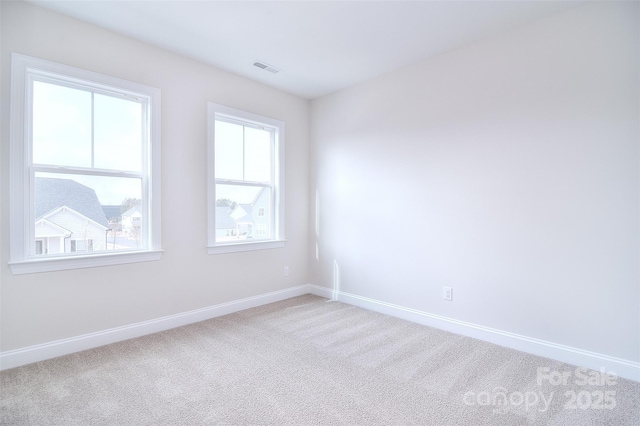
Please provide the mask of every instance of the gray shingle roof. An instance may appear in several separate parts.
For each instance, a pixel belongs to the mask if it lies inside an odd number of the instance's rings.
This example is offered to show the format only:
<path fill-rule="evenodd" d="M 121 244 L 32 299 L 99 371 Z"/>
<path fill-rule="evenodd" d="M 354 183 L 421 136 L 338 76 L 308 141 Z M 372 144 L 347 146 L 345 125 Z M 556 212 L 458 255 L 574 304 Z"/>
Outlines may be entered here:
<path fill-rule="evenodd" d="M 119 205 L 103 205 L 101 206 L 106 218 L 110 220 L 113 219 L 117 219 L 119 220 L 121 216 L 121 206 Z"/>
<path fill-rule="evenodd" d="M 48 213 L 60 207 L 65 206 L 70 208 L 90 219 L 108 228 L 108 223 L 104 212 L 94 190 L 75 181 L 70 179 L 46 178 L 35 178 L 35 216 L 37 220 Z"/>

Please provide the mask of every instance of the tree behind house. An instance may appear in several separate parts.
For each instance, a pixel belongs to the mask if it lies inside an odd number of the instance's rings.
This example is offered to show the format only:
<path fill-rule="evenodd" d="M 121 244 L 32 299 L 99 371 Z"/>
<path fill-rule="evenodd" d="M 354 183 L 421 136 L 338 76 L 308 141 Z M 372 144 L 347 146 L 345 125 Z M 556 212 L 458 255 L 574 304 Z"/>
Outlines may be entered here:
<path fill-rule="evenodd" d="M 232 210 L 236 208 L 237 204 L 236 202 L 226 198 L 222 199 L 220 199 L 216 200 L 216 206 L 219 207 L 230 207 Z"/>
<path fill-rule="evenodd" d="M 127 211 L 133 207 L 139 205 L 140 203 L 140 199 L 136 198 L 126 198 L 122 201 L 121 206 L 121 213 L 123 213 Z"/>

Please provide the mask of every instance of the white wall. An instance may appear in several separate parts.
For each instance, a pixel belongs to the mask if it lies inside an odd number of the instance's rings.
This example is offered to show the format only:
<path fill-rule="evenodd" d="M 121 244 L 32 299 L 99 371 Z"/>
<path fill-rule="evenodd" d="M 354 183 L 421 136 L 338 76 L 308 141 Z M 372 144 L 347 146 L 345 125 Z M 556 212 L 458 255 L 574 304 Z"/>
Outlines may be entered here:
<path fill-rule="evenodd" d="M 639 3 L 588 4 L 488 39 L 311 102 L 311 165 L 310 194 L 319 193 L 320 218 L 319 235 L 320 261 L 311 261 L 312 283 L 333 287 L 333 261 L 338 263 L 342 291 L 463 321 L 636 362 L 640 361 L 640 286 L 639 51 Z M 453 286 L 454 302 L 442 301 L 442 286 Z M 310 226 L 311 252 L 315 259 L 315 228 Z"/>
<path fill-rule="evenodd" d="M 1 281 L 1 350 L 6 351 L 161 317 L 308 283 L 307 235 L 308 197 L 308 101 L 108 31 L 20 2 L 1 2 L 2 115 L 1 212 L 0 277 Z M 10 58 L 11 52 L 17 52 L 161 88 L 162 94 L 162 239 L 165 252 L 160 261 L 99 268 L 14 276 L 8 267 L 8 181 Z M 237 254 L 206 255 L 206 108 L 209 101 L 286 121 L 286 232 L 286 248 Z M 290 275 L 285 278 L 282 271 L 285 265 L 290 266 Z"/>

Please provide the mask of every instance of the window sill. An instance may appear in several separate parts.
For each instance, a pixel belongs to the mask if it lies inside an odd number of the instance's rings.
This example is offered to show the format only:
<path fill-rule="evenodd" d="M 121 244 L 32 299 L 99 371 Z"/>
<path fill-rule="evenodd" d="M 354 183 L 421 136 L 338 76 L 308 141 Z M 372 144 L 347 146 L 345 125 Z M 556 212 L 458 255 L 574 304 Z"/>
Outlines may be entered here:
<path fill-rule="evenodd" d="M 31 259 L 22 261 L 8 262 L 14 275 L 57 271 L 115 265 L 160 260 L 163 250 L 147 250 L 145 251 L 115 253 L 87 255 L 81 256 L 35 259 Z"/>
<path fill-rule="evenodd" d="M 239 243 L 223 244 L 212 246 L 207 247 L 208 254 L 218 254 L 242 252 L 249 251 L 282 248 L 285 246 L 286 240 L 278 240 L 274 241 L 249 242 Z"/>

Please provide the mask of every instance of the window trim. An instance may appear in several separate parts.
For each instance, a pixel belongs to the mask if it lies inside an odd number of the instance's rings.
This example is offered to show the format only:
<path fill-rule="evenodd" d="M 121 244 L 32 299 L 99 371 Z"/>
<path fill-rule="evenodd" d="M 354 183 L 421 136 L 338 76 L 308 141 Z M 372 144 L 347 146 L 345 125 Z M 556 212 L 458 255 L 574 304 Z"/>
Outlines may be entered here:
<path fill-rule="evenodd" d="M 285 236 L 285 199 L 284 186 L 285 180 L 284 176 L 285 146 L 285 123 L 282 121 L 237 109 L 214 103 L 208 101 L 207 108 L 207 220 L 208 237 L 207 250 L 208 254 L 217 254 L 279 248 L 284 247 L 286 241 Z M 275 129 L 275 141 L 273 159 L 274 213 L 274 225 L 273 238 L 268 240 L 231 242 L 217 243 L 215 223 L 216 203 L 215 189 L 216 185 L 215 172 L 215 121 L 218 116 L 225 121 L 236 120 L 258 126 L 268 126 Z"/>
<path fill-rule="evenodd" d="M 161 91 L 156 88 L 101 74 L 12 52 L 10 118 L 10 248 L 10 259 L 9 264 L 14 274 L 22 274 L 63 270 L 157 260 L 161 258 L 160 185 L 160 121 Z M 71 84 L 76 81 L 86 87 L 87 83 L 98 92 L 102 90 L 112 93 L 114 92 L 143 96 L 148 100 L 148 131 L 150 142 L 143 159 L 147 165 L 148 184 L 143 186 L 143 198 L 148 200 L 148 248 L 142 249 L 106 253 L 96 252 L 85 255 L 65 255 L 36 258 L 30 255 L 31 241 L 27 239 L 32 235 L 30 219 L 33 215 L 31 211 L 33 202 L 33 182 L 30 175 L 31 160 L 31 146 L 25 141 L 31 138 L 29 124 L 26 98 L 32 91 L 30 84 L 34 74 L 41 76 L 62 76 Z"/>

